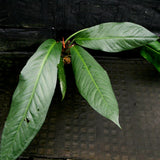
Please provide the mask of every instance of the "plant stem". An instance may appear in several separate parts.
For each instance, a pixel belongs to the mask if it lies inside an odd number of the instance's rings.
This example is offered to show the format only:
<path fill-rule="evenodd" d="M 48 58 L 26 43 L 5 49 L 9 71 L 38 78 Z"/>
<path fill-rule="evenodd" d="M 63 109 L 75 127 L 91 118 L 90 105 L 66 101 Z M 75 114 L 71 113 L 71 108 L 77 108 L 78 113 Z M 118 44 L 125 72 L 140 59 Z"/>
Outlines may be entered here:
<path fill-rule="evenodd" d="M 85 28 L 85 29 L 80 30 L 76 32 L 70 36 L 65 40 L 65 45 L 67 42 L 67 41 L 77 34 L 88 29 L 89 28 Z"/>
<path fill-rule="evenodd" d="M 69 46 L 70 47 L 73 43 L 75 40 L 74 38 L 70 43 Z"/>
<path fill-rule="evenodd" d="M 75 40 L 74 38 L 70 43 L 67 50 L 66 51 L 69 55 L 69 52 L 68 52 L 70 49 L 71 44 L 72 45 Z"/>

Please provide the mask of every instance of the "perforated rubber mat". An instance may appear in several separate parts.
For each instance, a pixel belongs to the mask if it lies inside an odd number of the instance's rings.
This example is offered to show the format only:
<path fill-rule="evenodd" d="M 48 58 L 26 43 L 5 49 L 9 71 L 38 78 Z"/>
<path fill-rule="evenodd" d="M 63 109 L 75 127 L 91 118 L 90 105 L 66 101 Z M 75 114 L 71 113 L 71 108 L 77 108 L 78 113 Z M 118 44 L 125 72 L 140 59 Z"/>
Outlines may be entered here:
<path fill-rule="evenodd" d="M 39 133 L 29 146 L 22 156 L 28 158 L 37 160 L 41 159 L 51 159 L 56 158 L 80 160 L 160 160 L 160 75 L 152 66 L 142 59 L 124 59 L 100 57 L 95 57 L 109 74 L 119 105 L 120 113 L 120 122 L 123 130 L 121 130 L 109 120 L 104 118 L 94 111 L 79 94 L 75 85 L 71 66 L 66 66 L 68 88 L 67 90 L 67 94 L 63 102 L 61 102 L 61 97 L 58 86 L 49 111 L 47 118 Z M 12 93 L 18 81 L 18 73 L 26 61 L 26 58 L 20 56 L 13 60 L 5 57 L 10 63 L 1 62 L 0 73 L 0 132 L 1 134 L 4 121 L 9 109 L 9 105 Z"/>

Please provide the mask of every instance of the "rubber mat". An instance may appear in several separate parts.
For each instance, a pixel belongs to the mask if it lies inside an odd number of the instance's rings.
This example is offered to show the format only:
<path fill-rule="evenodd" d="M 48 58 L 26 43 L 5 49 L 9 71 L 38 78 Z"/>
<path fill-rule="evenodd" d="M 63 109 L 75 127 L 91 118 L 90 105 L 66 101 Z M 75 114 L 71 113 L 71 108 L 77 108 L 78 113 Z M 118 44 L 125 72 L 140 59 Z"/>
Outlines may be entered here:
<path fill-rule="evenodd" d="M 79 94 L 75 85 L 71 66 L 66 66 L 68 90 L 65 99 L 61 103 L 61 96 L 59 91 L 59 87 L 57 87 L 56 92 L 49 110 L 48 115 L 44 124 L 40 131 L 24 153 L 23 153 L 22 157 L 30 158 L 36 160 L 41 159 L 51 159 L 56 158 L 80 160 L 160 160 L 160 82 L 160 75 L 152 66 L 142 59 L 125 59 L 101 57 L 95 57 L 108 73 L 110 77 L 113 87 L 116 96 L 119 104 L 120 114 L 120 123 L 122 127 L 122 130 L 120 129 L 110 121 L 104 118 L 93 110 L 83 98 Z M 23 66 L 27 58 L 21 57 L 13 61 L 10 58 L 10 63 L 1 63 L 0 71 L 0 133 L 2 132 L 2 128 L 8 112 L 11 96 L 18 81 L 18 74 L 22 66 Z"/>

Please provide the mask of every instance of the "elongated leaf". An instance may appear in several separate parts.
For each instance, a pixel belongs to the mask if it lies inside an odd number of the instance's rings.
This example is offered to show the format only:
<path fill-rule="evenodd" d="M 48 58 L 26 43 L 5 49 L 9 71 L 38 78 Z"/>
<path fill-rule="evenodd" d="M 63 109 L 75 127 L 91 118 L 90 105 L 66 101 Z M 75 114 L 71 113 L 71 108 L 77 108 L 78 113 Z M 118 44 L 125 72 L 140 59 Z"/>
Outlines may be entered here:
<path fill-rule="evenodd" d="M 1 145 L 1 160 L 13 160 L 17 158 L 24 150 L 29 144 L 39 130 L 43 123 L 45 119 L 55 89 L 57 78 L 57 66 L 59 63 L 61 51 L 61 44 L 52 39 L 49 39 L 42 44 L 28 62 L 21 72 L 20 76 L 19 83 L 14 93 L 12 100 L 11 108 L 3 131 Z"/>
<path fill-rule="evenodd" d="M 156 69 L 160 72 L 160 43 L 158 41 L 154 41 L 156 42 L 153 42 L 149 44 L 142 48 L 141 53 L 142 56 L 149 62 L 154 65 Z"/>
<path fill-rule="evenodd" d="M 78 88 L 80 93 L 88 102 L 95 110 L 105 117 L 111 120 L 120 127 L 119 122 L 119 111 L 117 102 L 115 96 L 113 92 L 109 78 L 106 72 L 95 60 L 89 53 L 79 46 L 74 46 L 71 48 L 72 64 L 73 69 L 75 76 L 76 84 Z"/>
<path fill-rule="evenodd" d="M 67 86 L 66 85 L 66 78 L 65 74 L 64 65 L 62 58 L 61 57 L 60 62 L 58 66 L 58 77 L 60 82 L 60 86 L 62 95 L 62 101 L 64 99 L 66 91 Z"/>
<path fill-rule="evenodd" d="M 87 29 L 79 33 L 75 36 L 75 39 L 76 43 L 80 45 L 88 48 L 110 52 L 121 52 L 119 51 L 127 50 L 142 46 L 146 44 L 157 40 L 158 38 L 157 36 L 149 31 L 143 27 L 139 25 L 127 22 L 121 23 L 111 22 L 109 23 L 104 23 Z"/>

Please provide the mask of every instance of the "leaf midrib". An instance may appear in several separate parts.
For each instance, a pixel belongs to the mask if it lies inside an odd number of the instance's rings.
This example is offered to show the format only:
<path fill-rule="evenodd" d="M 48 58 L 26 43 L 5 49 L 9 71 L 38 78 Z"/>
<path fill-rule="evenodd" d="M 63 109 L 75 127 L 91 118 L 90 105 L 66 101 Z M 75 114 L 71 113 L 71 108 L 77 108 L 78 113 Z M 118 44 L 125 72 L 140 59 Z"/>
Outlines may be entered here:
<path fill-rule="evenodd" d="M 16 134 L 13 139 L 13 142 L 12 145 L 15 141 L 15 139 L 20 129 L 25 118 L 28 111 L 33 98 L 38 84 L 38 82 L 40 78 L 42 71 L 47 59 L 48 59 L 48 55 L 49 56 L 51 51 L 55 45 L 57 43 L 55 42 L 54 42 L 49 49 L 45 57 L 44 56 L 44 60 L 43 60 L 39 71 L 38 74 L 36 81 L 34 85 L 34 87 L 28 103 L 23 117 L 18 127 Z M 12 146 L 11 144 L 10 151 L 12 147 Z"/>
<path fill-rule="evenodd" d="M 77 54 L 80 58 L 86 69 L 90 77 L 97 89 L 104 101 L 107 106 L 108 106 L 108 104 L 105 99 L 99 88 L 94 79 L 90 71 L 89 70 L 89 69 L 81 55 L 79 54 L 78 50 L 74 47 L 73 47 L 75 50 Z"/>
<path fill-rule="evenodd" d="M 158 51 L 155 49 L 147 45 L 145 47 L 151 50 L 159 55 L 160 55 L 160 51 Z"/>
<path fill-rule="evenodd" d="M 74 39 L 76 40 L 80 40 L 78 41 L 85 40 L 97 40 L 110 39 L 144 39 L 144 37 L 138 36 L 137 37 L 133 36 L 120 36 L 122 37 L 118 36 L 107 36 L 107 37 L 93 38 L 78 38 L 80 37 Z M 156 38 L 156 36 L 145 36 L 145 39 L 149 39 Z"/>

